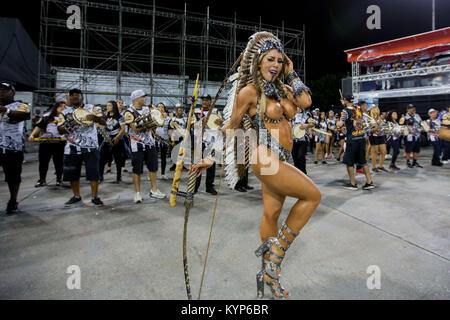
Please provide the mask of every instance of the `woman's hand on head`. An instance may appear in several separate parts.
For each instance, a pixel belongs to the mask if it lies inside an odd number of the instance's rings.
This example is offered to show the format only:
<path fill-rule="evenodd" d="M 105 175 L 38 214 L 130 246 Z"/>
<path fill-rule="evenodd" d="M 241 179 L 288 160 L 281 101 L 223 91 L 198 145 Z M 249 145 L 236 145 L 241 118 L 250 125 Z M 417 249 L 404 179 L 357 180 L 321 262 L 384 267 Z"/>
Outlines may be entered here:
<path fill-rule="evenodd" d="M 290 71 L 294 70 L 293 66 L 293 62 L 292 61 L 285 53 L 284 55 L 284 59 L 286 63 L 285 72 L 285 76 L 287 76 Z"/>

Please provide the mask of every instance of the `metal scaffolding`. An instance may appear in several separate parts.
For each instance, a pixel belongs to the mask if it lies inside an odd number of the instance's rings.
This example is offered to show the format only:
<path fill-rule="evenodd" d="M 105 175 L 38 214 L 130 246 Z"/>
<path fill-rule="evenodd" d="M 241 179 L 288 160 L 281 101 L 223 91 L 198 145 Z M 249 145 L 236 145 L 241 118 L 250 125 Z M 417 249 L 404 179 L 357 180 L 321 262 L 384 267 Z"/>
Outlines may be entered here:
<path fill-rule="evenodd" d="M 149 74 L 147 86 L 153 104 L 153 97 L 169 96 L 172 92 L 154 93 L 153 89 L 157 84 L 156 74 L 173 74 L 179 76 L 179 87 L 184 96 L 188 95 L 189 79 L 194 79 L 196 73 L 200 73 L 200 84 L 201 92 L 207 92 L 209 83 L 221 80 L 240 53 L 245 47 L 249 36 L 258 31 L 269 31 L 278 36 L 283 42 L 286 52 L 293 62 L 297 72 L 301 77 L 305 78 L 305 47 L 304 26 L 297 30 L 285 28 L 283 20 L 280 28 L 260 23 L 242 22 L 237 19 L 238 12 L 231 18 L 221 18 L 210 15 L 210 7 L 205 8 L 205 14 L 189 12 L 186 3 L 182 11 L 157 7 L 154 0 L 152 5 L 139 4 L 121 0 L 103 0 L 99 1 L 77 0 L 41 0 L 40 39 L 40 52 L 50 66 L 48 74 L 39 69 L 39 93 L 60 93 L 68 91 L 55 86 L 57 67 L 76 68 L 80 69 L 79 88 L 86 90 L 90 82 L 104 72 L 114 72 L 116 80 L 111 86 L 111 91 L 119 98 L 129 93 L 123 91 L 123 73 L 133 74 L 137 77 Z M 73 4 L 80 8 L 81 29 L 69 29 L 67 25 L 68 13 L 67 8 Z"/>
<path fill-rule="evenodd" d="M 438 65 L 427 67 L 422 67 L 413 69 L 387 72 L 383 73 L 377 73 L 361 74 L 361 65 L 356 61 L 352 61 L 352 94 L 356 100 L 367 99 L 373 99 L 399 97 L 404 96 L 419 95 L 448 94 L 450 91 L 450 86 L 448 83 L 436 84 L 429 84 L 428 87 L 423 87 L 419 86 L 402 88 L 393 90 L 380 90 L 362 91 L 362 87 L 363 83 L 368 82 L 387 80 L 397 80 L 414 78 L 416 80 L 424 79 L 426 76 L 443 75 L 448 78 L 450 74 L 450 64 Z"/>

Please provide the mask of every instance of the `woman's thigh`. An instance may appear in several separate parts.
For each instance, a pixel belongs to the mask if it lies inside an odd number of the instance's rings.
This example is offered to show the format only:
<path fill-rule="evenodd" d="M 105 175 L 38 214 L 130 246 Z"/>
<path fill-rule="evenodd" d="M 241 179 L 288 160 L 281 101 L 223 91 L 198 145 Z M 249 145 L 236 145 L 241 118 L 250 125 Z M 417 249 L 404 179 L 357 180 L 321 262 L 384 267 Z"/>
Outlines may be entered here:
<path fill-rule="evenodd" d="M 289 196 L 300 199 L 315 199 L 320 198 L 320 191 L 311 179 L 298 169 L 286 162 L 280 160 L 277 156 L 272 154 L 270 150 L 268 150 L 264 147 L 262 147 L 268 154 L 267 159 L 264 159 L 265 165 L 264 167 L 261 160 L 252 165 L 253 171 L 258 179 L 273 193 L 281 197 Z M 264 170 L 266 167 L 270 167 L 270 170 Z"/>

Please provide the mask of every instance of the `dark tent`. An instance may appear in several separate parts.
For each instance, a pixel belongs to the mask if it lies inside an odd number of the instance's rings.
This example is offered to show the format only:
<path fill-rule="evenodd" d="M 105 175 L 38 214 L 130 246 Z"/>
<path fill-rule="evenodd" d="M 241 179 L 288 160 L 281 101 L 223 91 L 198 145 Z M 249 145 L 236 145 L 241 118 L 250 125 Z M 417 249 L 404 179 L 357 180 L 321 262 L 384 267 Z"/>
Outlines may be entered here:
<path fill-rule="evenodd" d="M 33 88 L 38 88 L 39 60 L 41 58 L 41 74 L 47 74 L 48 66 L 39 53 L 38 49 L 29 36 L 18 19 L 12 18 L 0 18 L 0 80 L 6 81 L 10 81 Z"/>

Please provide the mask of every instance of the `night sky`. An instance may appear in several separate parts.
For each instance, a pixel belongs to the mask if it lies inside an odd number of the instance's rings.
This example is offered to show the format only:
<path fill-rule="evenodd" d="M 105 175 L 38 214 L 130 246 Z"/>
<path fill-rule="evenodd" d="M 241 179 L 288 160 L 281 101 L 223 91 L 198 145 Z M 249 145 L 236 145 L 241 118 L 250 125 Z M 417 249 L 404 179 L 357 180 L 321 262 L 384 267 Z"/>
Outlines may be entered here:
<path fill-rule="evenodd" d="M 187 2 L 188 12 L 206 13 L 206 7 L 210 5 L 210 16 L 232 18 L 236 12 L 238 20 L 259 24 L 259 16 L 265 24 L 281 26 L 281 21 L 285 20 L 285 27 L 301 29 L 304 23 L 306 28 L 306 69 L 307 79 L 317 79 L 328 73 L 345 73 L 350 72 L 350 66 L 346 61 L 344 50 L 419 33 L 431 31 L 432 23 L 432 0 L 360 0 L 280 1 L 208 1 L 196 0 Z M 19 18 L 37 46 L 39 42 L 39 20 L 40 0 L 31 1 L 13 1 L 12 7 L 1 12 L 1 16 L 15 17 Z M 450 0 L 435 0 L 436 6 L 436 29 L 450 26 Z M 366 26 L 366 21 L 370 15 L 366 13 L 368 5 L 378 5 L 381 10 L 381 30 L 369 30 Z M 184 1 L 167 1 L 157 0 L 155 4 L 159 7 L 184 10 Z M 153 1 L 131 0 L 137 2 L 151 4 Z"/>

